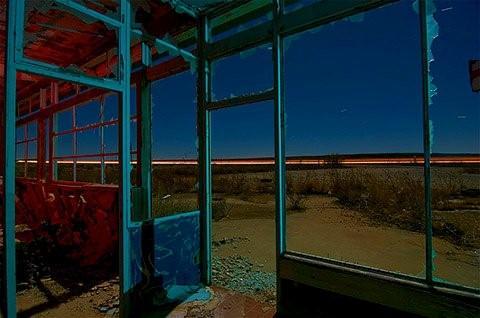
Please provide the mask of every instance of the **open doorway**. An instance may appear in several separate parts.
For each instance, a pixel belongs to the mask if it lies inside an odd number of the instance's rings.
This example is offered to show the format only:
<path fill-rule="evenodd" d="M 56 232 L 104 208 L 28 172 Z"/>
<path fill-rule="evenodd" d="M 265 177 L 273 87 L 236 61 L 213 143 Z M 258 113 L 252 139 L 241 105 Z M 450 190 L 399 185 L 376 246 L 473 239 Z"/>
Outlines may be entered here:
<path fill-rule="evenodd" d="M 116 312 L 119 304 L 118 250 L 119 177 L 118 164 L 119 103 L 117 94 L 95 88 L 42 78 L 44 82 L 51 82 L 49 86 L 23 98 L 18 94 L 16 126 L 15 204 L 16 214 L 15 227 L 16 249 L 17 308 L 19 317 L 28 317 L 40 314 L 50 317 L 85 314 L 94 317 Z M 134 116 L 131 125 L 136 125 Z"/>
<path fill-rule="evenodd" d="M 267 307 L 275 307 L 276 268 L 275 259 L 275 195 L 273 149 L 273 102 L 268 101 L 240 107 L 219 110 L 212 112 L 212 186 L 212 285 L 253 298 Z"/>

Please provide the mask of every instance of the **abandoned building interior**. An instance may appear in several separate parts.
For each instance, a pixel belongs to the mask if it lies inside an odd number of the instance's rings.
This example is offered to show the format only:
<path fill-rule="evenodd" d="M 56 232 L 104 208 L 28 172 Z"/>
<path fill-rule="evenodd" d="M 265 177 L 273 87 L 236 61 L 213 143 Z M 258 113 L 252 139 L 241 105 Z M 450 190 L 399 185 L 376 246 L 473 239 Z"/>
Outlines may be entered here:
<path fill-rule="evenodd" d="M 0 174 L 1 318 L 32 317 L 88 292 L 90 298 L 104 297 L 95 284 L 109 282 L 116 305 L 98 306 L 97 316 L 163 317 L 186 305 L 186 312 L 232 291 L 248 298 L 246 311 L 239 313 L 218 303 L 190 317 L 243 317 L 303 316 L 310 317 L 341 317 L 351 310 L 369 312 L 373 316 L 480 317 L 480 141 L 477 127 L 473 149 L 452 156 L 436 146 L 442 135 L 436 99 L 452 92 L 435 83 L 448 80 L 431 72 L 434 65 L 454 63 L 435 54 L 435 45 L 449 47 L 457 24 L 474 25 L 461 41 L 471 42 L 480 59 L 480 3 L 476 0 L 131 0 L 0 0 L 0 119 Z M 347 126 L 330 126 L 327 101 L 321 96 L 331 95 L 344 104 L 348 95 L 364 107 L 381 95 L 398 94 L 381 102 L 409 101 L 409 118 L 415 122 L 410 155 L 301 157 L 291 141 L 302 138 L 301 130 L 319 130 L 338 144 Z M 401 127 L 392 106 L 383 104 L 378 112 L 385 129 Z M 49 285 L 59 284 L 64 271 L 69 278 L 69 289 L 53 302 Z M 325 110 L 319 118 L 306 120 L 311 109 L 295 103 L 302 98 Z M 107 262 L 107 272 L 92 284 L 86 283 L 87 272 Z M 472 14 L 463 20 L 446 20 L 460 2 Z M 255 148 L 243 136 L 266 140 L 267 147 L 242 155 L 239 149 Z M 69 312 L 67 306 L 62 317 L 92 316 L 85 309 Z M 362 62 L 384 82 L 375 88 Z M 468 89 L 469 104 L 480 102 L 480 93 Z M 235 126 L 247 135 L 228 139 Z M 342 117 L 354 107 L 346 104 L 336 111 Z M 58 263 L 34 264 L 49 255 Z M 233 150 L 230 156 L 216 151 L 223 146 Z M 43 300 L 31 300 L 35 287 Z M 329 63 L 343 74 L 328 73 Z M 472 119 L 460 113 L 456 119 L 465 122 Z M 315 78 L 326 78 L 322 85 L 314 86 Z M 364 93 L 356 95 L 353 85 L 362 87 Z M 478 104 L 472 121 L 480 120 Z M 364 213 L 377 209 L 373 219 Z M 321 187 L 310 180 L 325 180 Z M 318 207 L 322 216 L 311 212 Z"/>

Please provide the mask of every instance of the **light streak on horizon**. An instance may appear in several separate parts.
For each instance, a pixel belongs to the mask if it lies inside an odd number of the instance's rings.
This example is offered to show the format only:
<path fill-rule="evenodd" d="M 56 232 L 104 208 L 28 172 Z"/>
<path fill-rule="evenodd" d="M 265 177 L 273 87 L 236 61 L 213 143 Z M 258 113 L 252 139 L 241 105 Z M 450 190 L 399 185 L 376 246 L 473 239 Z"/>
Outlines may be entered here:
<path fill-rule="evenodd" d="M 287 165 L 347 165 L 403 165 L 407 164 L 414 165 L 423 165 L 424 161 L 423 158 L 408 157 L 404 158 L 353 158 L 341 159 L 336 162 L 326 159 L 287 159 Z M 439 157 L 432 157 L 431 164 L 480 164 L 480 156 L 443 156 Z M 274 165 L 274 159 L 216 159 L 211 163 L 215 165 Z M 197 165 L 199 161 L 188 159 L 181 159 L 177 160 L 153 160 L 151 165 Z M 100 165 L 102 161 L 96 160 L 77 160 L 76 164 L 91 164 Z M 73 160 L 58 160 L 57 164 L 73 164 Z M 105 161 L 105 164 L 109 165 L 120 164 L 116 160 Z M 27 163 L 37 164 L 37 160 L 27 160 Z M 25 160 L 19 159 L 16 163 L 25 163 Z M 132 161 L 131 164 L 137 164 L 137 161 Z"/>

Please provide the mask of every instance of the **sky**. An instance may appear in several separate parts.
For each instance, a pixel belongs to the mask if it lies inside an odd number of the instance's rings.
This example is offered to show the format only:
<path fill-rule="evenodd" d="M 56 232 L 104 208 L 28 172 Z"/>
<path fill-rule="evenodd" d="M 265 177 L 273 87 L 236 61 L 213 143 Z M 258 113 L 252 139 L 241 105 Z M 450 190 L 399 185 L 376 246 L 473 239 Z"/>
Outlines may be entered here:
<path fill-rule="evenodd" d="M 423 152 L 420 42 L 419 17 L 412 8 L 412 1 L 404 0 L 395 4 L 287 38 L 285 44 L 286 156 L 362 153 Z M 480 2 L 475 0 L 436 1 L 437 11 L 435 17 L 440 25 L 439 36 L 434 40 L 432 49 L 435 60 L 431 66 L 434 84 L 438 87 L 438 95 L 434 97 L 430 112 L 433 128 L 433 152 L 452 153 L 480 153 L 480 93 L 471 92 L 468 69 L 469 59 L 480 59 Z M 153 153 L 155 159 L 196 158 L 195 74 L 190 71 L 153 83 Z M 214 158 L 253 157 L 273 156 L 273 101 L 214 111 L 212 115 L 212 150 Z M 272 49 L 267 45 L 214 63 L 213 93 L 215 100 L 271 88 L 273 80 Z M 98 130 L 79 136 L 84 153 L 93 152 L 98 146 Z M 97 115 L 98 105 L 79 107 L 78 120 L 88 122 Z M 106 133 L 107 151 L 116 149 L 116 127 L 109 127 Z M 116 99 L 113 95 L 107 102 L 106 119 L 114 116 Z M 60 148 L 61 154 L 68 154 L 70 146 Z M 60 128 L 70 121 L 66 118 L 61 121 Z M 71 139 L 63 143 L 71 145 Z"/>
<path fill-rule="evenodd" d="M 286 138 L 286 155 L 314 155 L 344 153 L 423 152 L 420 37 L 417 14 L 412 8 L 412 1 L 403 1 L 397 4 L 367 13 L 362 17 L 332 24 L 286 39 L 285 66 L 286 108 L 287 119 Z M 433 43 L 433 53 L 436 60 L 432 63 L 432 73 L 438 92 L 430 109 L 433 128 L 433 151 L 453 153 L 480 152 L 480 94 L 471 91 L 468 69 L 468 59 L 480 58 L 480 5 L 478 1 L 464 0 L 460 1 L 438 1 L 436 17 L 440 25 L 439 37 Z M 273 156 L 273 102 L 264 102 L 235 108 L 218 110 L 212 113 L 212 156 L 220 158 Z M 194 114 L 194 75 L 186 73 L 158 83 L 156 95 L 173 107 L 160 113 L 164 115 L 158 123 L 158 150 L 163 140 L 169 141 L 164 150 L 167 158 L 177 153 L 187 157 L 195 153 L 195 127 L 191 125 Z M 213 83 L 214 98 L 220 99 L 270 88 L 273 81 L 270 46 L 265 46 L 236 56 L 226 58 L 215 63 Z M 191 92 L 180 90 L 186 83 Z"/>

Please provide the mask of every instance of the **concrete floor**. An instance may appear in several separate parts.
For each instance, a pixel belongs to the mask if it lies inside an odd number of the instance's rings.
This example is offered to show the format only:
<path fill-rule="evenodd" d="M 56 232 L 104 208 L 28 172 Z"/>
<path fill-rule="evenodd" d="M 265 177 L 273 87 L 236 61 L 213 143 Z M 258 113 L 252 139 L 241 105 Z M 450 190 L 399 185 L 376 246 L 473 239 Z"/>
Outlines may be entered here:
<path fill-rule="evenodd" d="M 163 313 L 166 317 L 173 318 L 198 318 L 202 317 L 217 318 L 243 317 L 248 318 L 270 318 L 274 317 L 276 312 L 275 307 L 261 303 L 253 298 L 245 296 L 233 291 L 218 287 L 212 287 L 208 289 L 212 295 L 209 301 L 193 301 L 195 302 L 186 301 Z"/>

